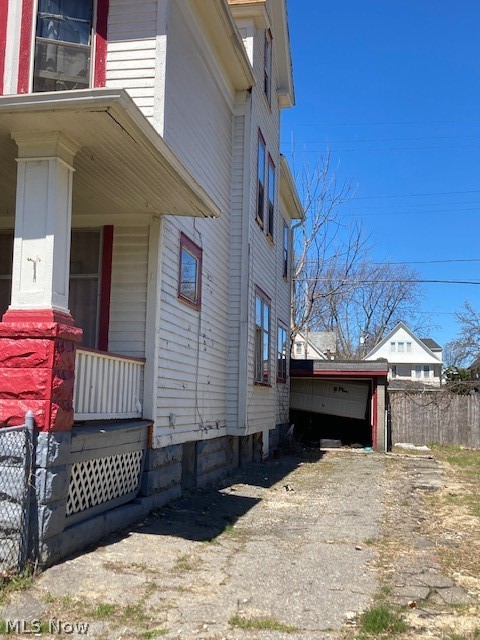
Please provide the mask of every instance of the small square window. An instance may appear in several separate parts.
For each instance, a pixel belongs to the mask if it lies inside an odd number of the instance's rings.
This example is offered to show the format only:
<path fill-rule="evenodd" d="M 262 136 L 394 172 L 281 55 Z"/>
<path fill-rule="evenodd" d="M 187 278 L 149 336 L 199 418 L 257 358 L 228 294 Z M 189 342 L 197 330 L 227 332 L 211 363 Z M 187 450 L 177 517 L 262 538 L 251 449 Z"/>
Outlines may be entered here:
<path fill-rule="evenodd" d="M 200 308 L 201 300 L 202 255 L 202 249 L 187 237 L 185 234 L 181 233 L 180 240 L 180 259 L 179 270 L 178 297 L 183 301 L 198 309 Z"/>
<path fill-rule="evenodd" d="M 399 353 L 403 353 L 404 351 L 404 342 L 398 342 L 398 351 Z"/>
<path fill-rule="evenodd" d="M 396 342 L 391 342 L 390 345 L 390 350 L 392 353 L 396 352 Z"/>
<path fill-rule="evenodd" d="M 412 343 L 410 342 L 406 342 L 406 351 L 407 353 L 411 353 L 412 349 Z"/>

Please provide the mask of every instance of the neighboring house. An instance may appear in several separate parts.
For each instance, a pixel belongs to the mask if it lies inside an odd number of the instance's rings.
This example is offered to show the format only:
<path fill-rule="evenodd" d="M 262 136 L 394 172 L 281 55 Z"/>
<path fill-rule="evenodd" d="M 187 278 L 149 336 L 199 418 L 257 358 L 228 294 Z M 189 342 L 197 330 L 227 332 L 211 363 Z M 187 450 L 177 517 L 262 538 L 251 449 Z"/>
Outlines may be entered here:
<path fill-rule="evenodd" d="M 479 380 L 480 378 L 480 356 L 479 356 L 469 365 L 468 370 L 470 373 L 470 379 L 473 380 Z"/>
<path fill-rule="evenodd" d="M 46 474 L 70 473 L 70 489 L 55 498 L 56 518 L 46 519 L 40 539 L 53 540 L 39 552 L 43 562 L 73 550 L 76 536 L 61 537 L 65 528 L 138 495 L 140 472 L 144 468 L 140 490 L 145 510 L 162 504 L 182 489 L 203 484 L 243 461 L 266 455 L 289 420 L 289 342 L 292 249 L 291 224 L 304 215 L 288 165 L 279 152 L 280 111 L 295 104 L 285 0 L 63 0 L 8 0 L 0 11 L 0 33 L 5 35 L 0 56 L 0 306 L 0 425 L 20 425 L 28 408 L 34 412 Z M 80 538 L 85 544 L 100 536 L 98 529 L 89 525 Z M 131 453 L 144 450 L 151 444 L 147 457 Z M 108 520 L 102 520 L 102 534 L 108 530 Z M 66 523 L 57 515 L 66 509 Z M 98 486 L 107 493 L 98 499 Z"/>
<path fill-rule="evenodd" d="M 331 360 L 335 358 L 336 350 L 336 336 L 334 332 L 302 332 L 298 333 L 293 342 L 292 351 L 292 359 L 323 360 Z"/>
<path fill-rule="evenodd" d="M 366 355 L 364 359 L 371 361 L 385 358 L 389 363 L 389 380 L 399 386 L 403 383 L 412 382 L 437 386 L 441 386 L 442 366 L 442 348 L 431 338 L 419 338 L 401 321 L 389 334 Z"/>

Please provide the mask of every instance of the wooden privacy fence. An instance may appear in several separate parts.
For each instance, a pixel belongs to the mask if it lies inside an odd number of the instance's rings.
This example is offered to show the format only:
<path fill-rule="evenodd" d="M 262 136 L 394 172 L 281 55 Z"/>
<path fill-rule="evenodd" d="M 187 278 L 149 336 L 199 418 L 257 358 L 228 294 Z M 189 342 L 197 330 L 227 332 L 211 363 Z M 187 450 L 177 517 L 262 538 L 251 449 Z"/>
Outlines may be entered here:
<path fill-rule="evenodd" d="M 389 391 L 389 420 L 391 431 L 391 443 L 408 442 L 416 444 L 425 444 L 436 443 L 448 445 L 461 445 L 472 448 L 480 448 L 480 394 L 464 395 L 455 394 L 446 390 L 418 391 Z"/>

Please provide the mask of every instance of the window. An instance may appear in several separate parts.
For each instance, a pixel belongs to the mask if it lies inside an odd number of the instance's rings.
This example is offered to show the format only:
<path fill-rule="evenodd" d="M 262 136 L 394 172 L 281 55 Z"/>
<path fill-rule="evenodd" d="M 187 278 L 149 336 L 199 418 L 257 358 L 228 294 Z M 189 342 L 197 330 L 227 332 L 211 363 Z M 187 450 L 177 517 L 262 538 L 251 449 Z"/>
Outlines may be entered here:
<path fill-rule="evenodd" d="M 404 342 L 398 342 L 397 349 L 398 347 L 398 353 L 403 353 L 404 351 Z"/>
<path fill-rule="evenodd" d="M 267 209 L 268 216 L 267 235 L 271 238 L 273 238 L 274 225 L 275 183 L 275 166 L 271 157 L 269 155 L 268 168 L 268 211 Z"/>
<path fill-rule="evenodd" d="M 287 331 L 282 325 L 278 325 L 277 334 L 277 382 L 286 382 L 287 378 Z"/>
<path fill-rule="evenodd" d="M 57 91 L 88 88 L 90 84 L 92 60 L 93 20 L 94 7 L 93 0 L 39 0 L 37 18 L 35 44 L 35 57 L 33 77 L 33 92 Z"/>
<path fill-rule="evenodd" d="M 283 276 L 285 279 L 288 278 L 289 264 L 289 258 L 290 250 L 289 252 L 290 242 L 290 230 L 286 222 L 283 220 Z"/>
<path fill-rule="evenodd" d="M 255 382 L 259 384 L 270 384 L 270 300 L 261 290 L 257 289 L 255 300 Z"/>
<path fill-rule="evenodd" d="M 392 378 L 396 378 L 397 376 L 397 366 L 395 365 L 394 364 L 391 368 L 391 376 Z"/>
<path fill-rule="evenodd" d="M 420 365 L 415 365 L 414 371 L 415 373 L 415 378 L 421 378 L 422 372 L 422 366 Z"/>
<path fill-rule="evenodd" d="M 99 323 L 101 316 L 100 302 L 102 298 L 101 287 L 102 276 L 101 269 L 106 266 L 105 252 L 102 254 L 102 229 L 72 230 L 71 242 L 69 295 L 69 308 L 76 325 L 83 329 L 82 346 L 90 348 L 104 348 L 99 343 Z M 12 264 L 14 232 L 10 230 L 0 232 L 0 319 L 7 310 L 11 299 L 12 273 Z"/>
<path fill-rule="evenodd" d="M 179 298 L 197 309 L 200 309 L 201 299 L 202 252 L 202 249 L 190 240 L 190 239 L 181 232 L 180 241 L 180 256 L 179 273 L 178 294 Z"/>
<path fill-rule="evenodd" d="M 269 104 L 271 103 L 272 67 L 272 38 L 271 34 L 268 29 L 265 33 L 264 56 L 264 92 Z"/>
<path fill-rule="evenodd" d="M 303 355 L 303 345 L 301 342 L 297 342 L 296 344 L 295 342 L 295 355 L 299 356 L 302 355 Z"/>
<path fill-rule="evenodd" d="M 430 369 L 429 365 L 424 365 L 423 368 L 423 376 L 425 379 L 429 379 L 430 377 Z"/>
<path fill-rule="evenodd" d="M 406 351 L 407 353 L 411 353 L 412 349 L 412 343 L 410 342 L 406 342 Z"/>
<path fill-rule="evenodd" d="M 258 155 L 257 160 L 257 176 L 258 180 L 257 193 L 257 207 L 256 216 L 258 221 L 263 228 L 264 218 L 265 186 L 266 155 L 266 145 L 262 135 L 259 131 Z"/>
<path fill-rule="evenodd" d="M 390 350 L 393 354 L 396 350 L 396 344 L 395 342 L 391 342 L 390 345 Z"/>

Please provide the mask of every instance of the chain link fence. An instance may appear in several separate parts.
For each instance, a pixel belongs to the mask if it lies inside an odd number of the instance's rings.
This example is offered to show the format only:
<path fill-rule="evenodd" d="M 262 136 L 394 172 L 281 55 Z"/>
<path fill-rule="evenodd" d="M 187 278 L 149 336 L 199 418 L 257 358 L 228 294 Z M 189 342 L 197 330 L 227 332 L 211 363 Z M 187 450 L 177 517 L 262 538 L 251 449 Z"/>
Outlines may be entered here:
<path fill-rule="evenodd" d="M 33 437 L 33 415 L 30 411 L 26 417 L 25 425 L 13 428 L 0 428 L 0 578 L 21 571 L 25 568 L 28 554 L 28 531 L 30 492 L 34 442 Z"/>

